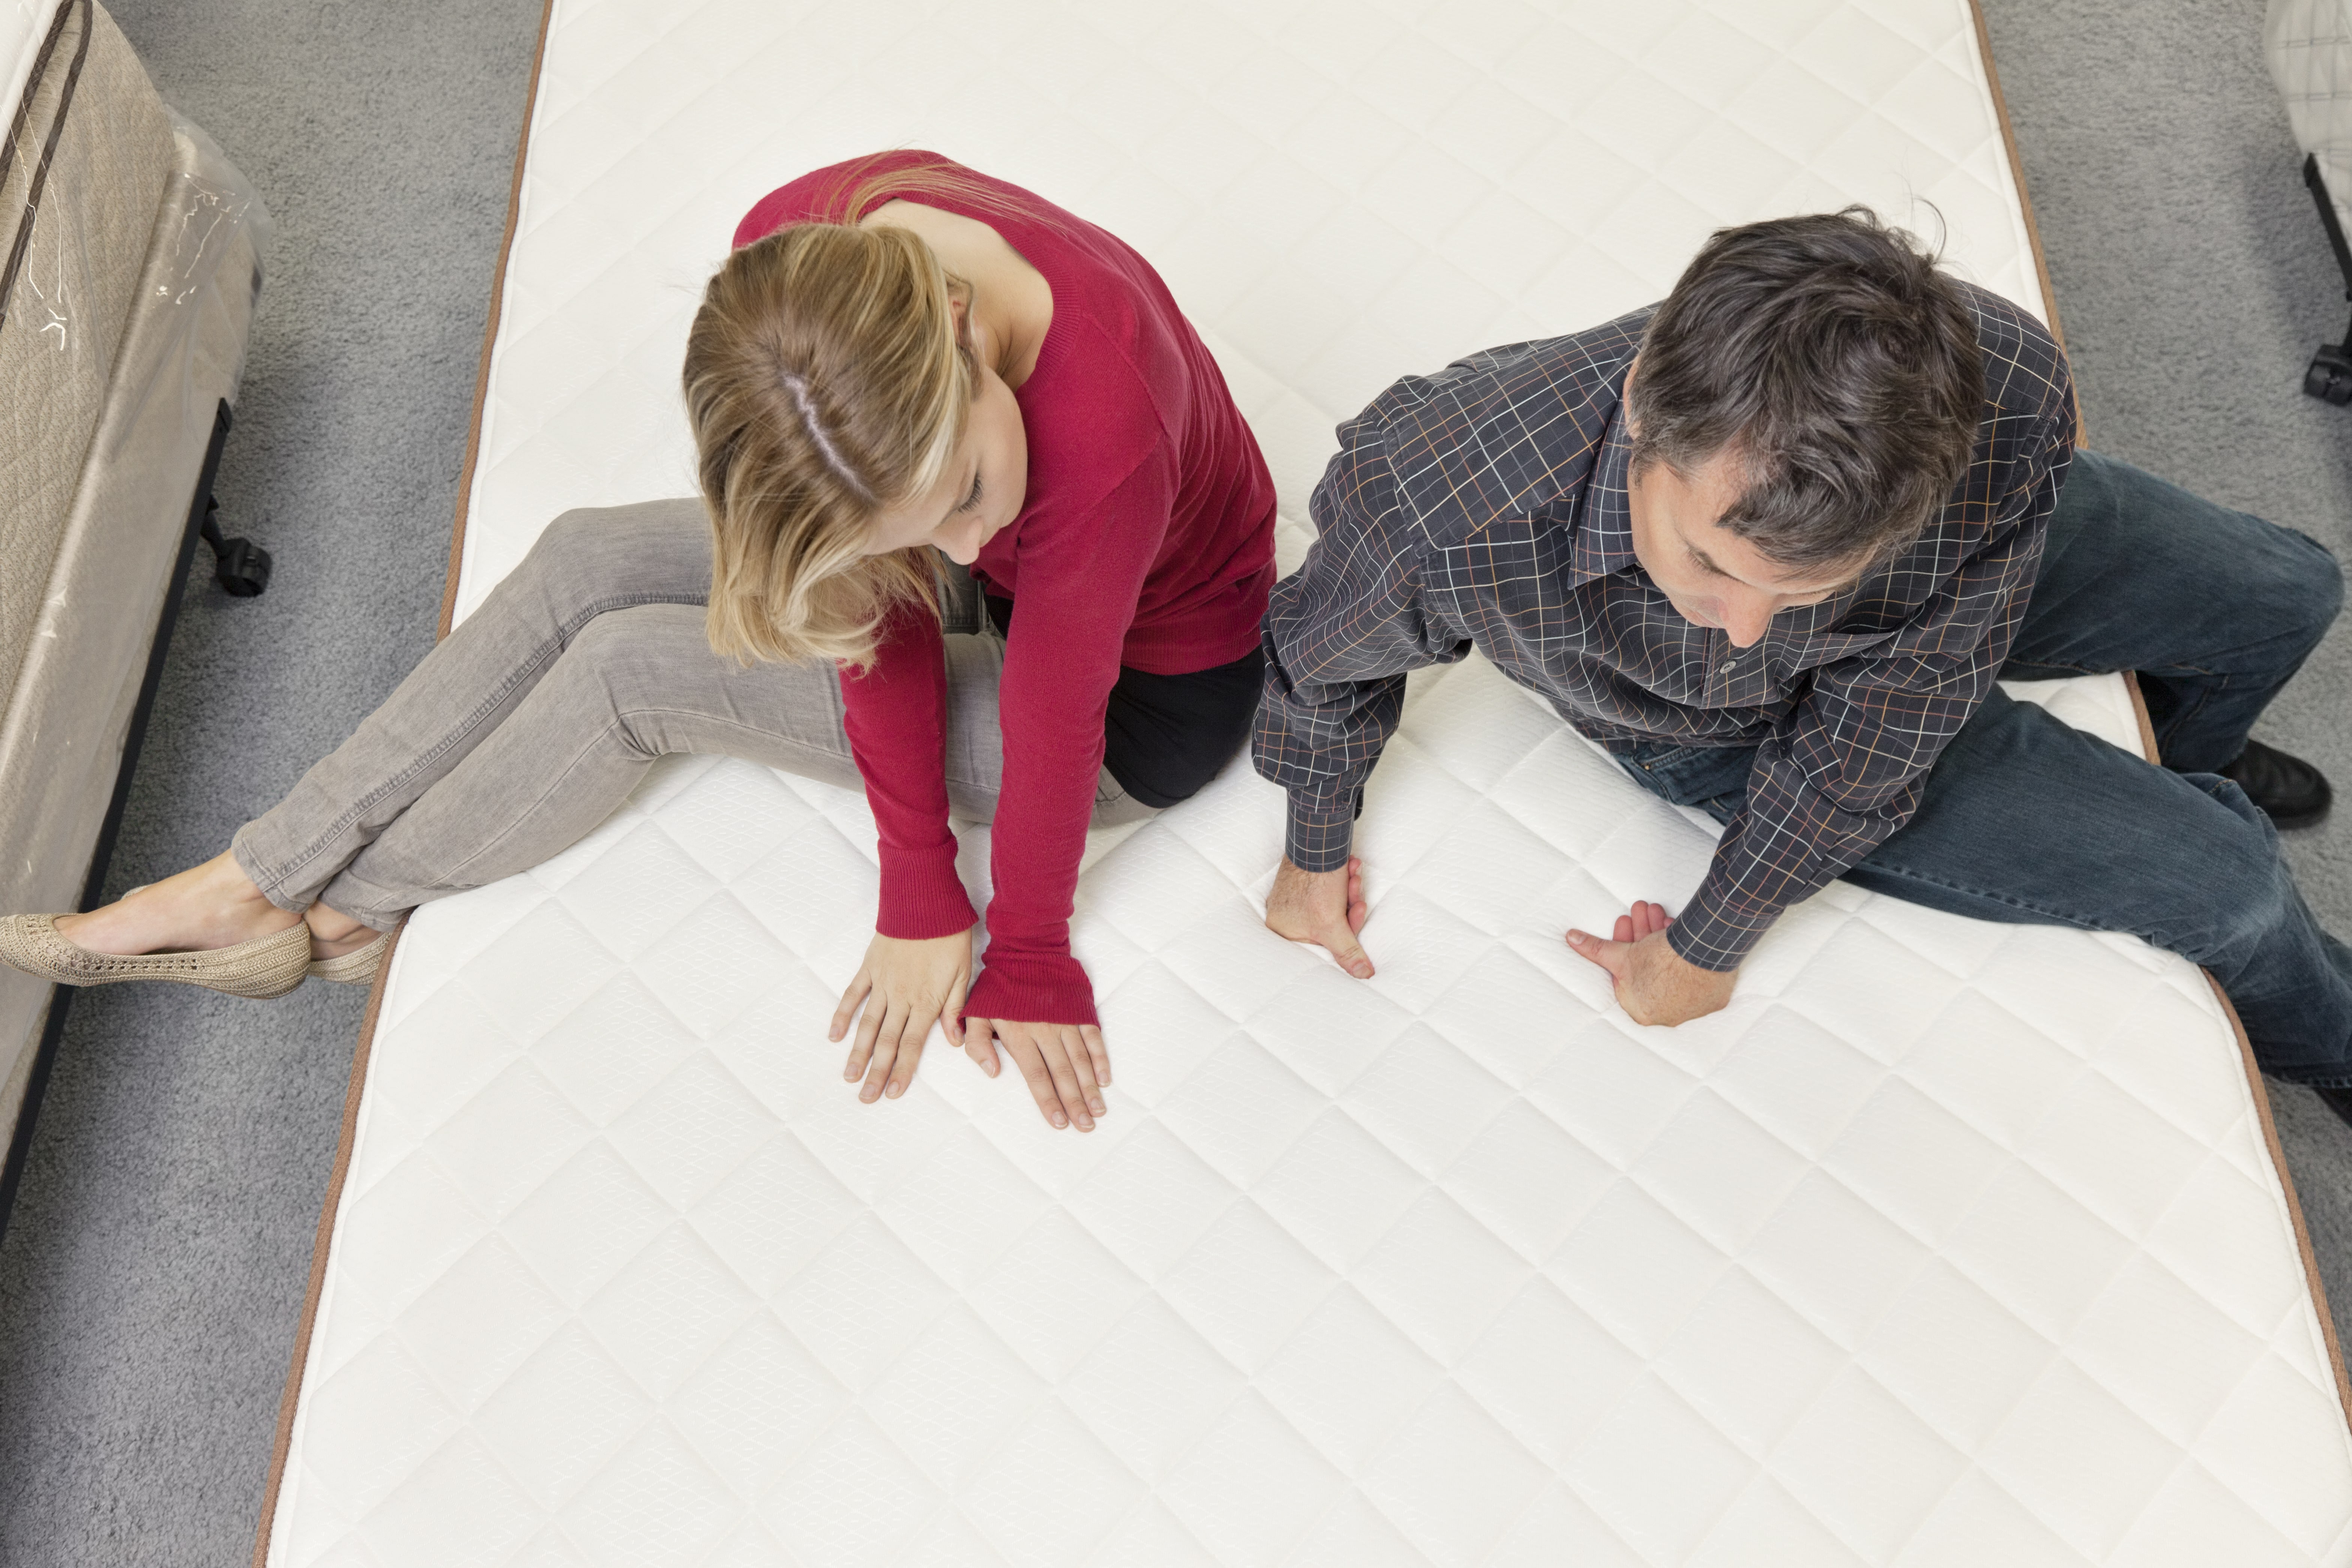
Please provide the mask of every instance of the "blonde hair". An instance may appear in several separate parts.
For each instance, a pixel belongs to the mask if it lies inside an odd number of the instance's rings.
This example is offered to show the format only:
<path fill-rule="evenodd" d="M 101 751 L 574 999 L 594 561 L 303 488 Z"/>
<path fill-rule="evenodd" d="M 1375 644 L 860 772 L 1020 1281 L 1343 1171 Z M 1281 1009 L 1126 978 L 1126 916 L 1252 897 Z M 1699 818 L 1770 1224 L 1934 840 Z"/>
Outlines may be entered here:
<path fill-rule="evenodd" d="M 951 306 L 971 294 L 919 237 L 902 228 L 819 222 L 793 225 L 732 253 L 710 282 L 689 331 L 682 379 L 715 551 L 706 628 L 713 649 L 740 661 L 830 659 L 853 668 L 868 664 L 881 621 L 905 602 L 937 605 L 932 552 L 920 549 L 866 553 L 877 515 L 934 487 L 962 437 L 975 387 L 976 363 Z"/>

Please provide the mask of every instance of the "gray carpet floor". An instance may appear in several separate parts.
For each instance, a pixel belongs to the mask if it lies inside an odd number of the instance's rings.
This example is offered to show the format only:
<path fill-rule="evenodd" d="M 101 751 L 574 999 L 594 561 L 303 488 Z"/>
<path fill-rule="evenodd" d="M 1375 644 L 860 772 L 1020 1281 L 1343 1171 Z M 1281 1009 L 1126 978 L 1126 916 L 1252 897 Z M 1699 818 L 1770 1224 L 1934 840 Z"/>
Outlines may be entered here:
<path fill-rule="evenodd" d="M 233 602 L 200 569 L 187 592 L 111 875 L 115 891 L 210 856 L 380 700 L 432 643 L 479 352 L 540 12 L 539 0 L 109 0 L 164 97 L 208 131 L 259 188 L 277 225 L 236 417 L 216 485 L 226 531 L 254 536 L 275 553 L 275 577 L 263 597 Z M 247 1561 L 363 995 L 316 983 L 268 1006 L 166 985 L 90 990 L 76 998 L 0 1264 L 0 1564 L 222 1566 Z"/>
<path fill-rule="evenodd" d="M 278 575 L 263 599 L 232 603 L 201 577 L 189 591 L 111 879 L 116 889 L 202 859 L 342 736 L 429 645 L 538 10 L 537 1 L 119 0 L 110 7 L 168 98 L 206 127 L 261 187 L 278 224 L 242 401 L 217 489 L 230 525 L 276 552 Z M 247 1558 L 362 1005 L 358 994 L 316 984 L 268 1008 L 166 986 L 93 991 L 77 999 L 0 1262 L 0 1564 L 228 1565 Z M 2094 444 L 2231 504 L 2302 527 L 2343 554 L 2352 550 L 2352 414 L 2303 399 L 2296 387 L 2312 346 L 2343 331 L 2342 288 L 2296 175 L 2298 159 L 2258 52 L 2261 0 L 1985 0 Z M 2277 1090 L 2280 1128 L 2340 1318 L 2352 1307 L 2352 1133 L 2303 1090 Z M 2347 623 L 2261 730 L 2352 786 L 2352 623 Z M 2352 809 L 2289 847 L 2312 903 L 2338 932 L 2352 932 Z"/>

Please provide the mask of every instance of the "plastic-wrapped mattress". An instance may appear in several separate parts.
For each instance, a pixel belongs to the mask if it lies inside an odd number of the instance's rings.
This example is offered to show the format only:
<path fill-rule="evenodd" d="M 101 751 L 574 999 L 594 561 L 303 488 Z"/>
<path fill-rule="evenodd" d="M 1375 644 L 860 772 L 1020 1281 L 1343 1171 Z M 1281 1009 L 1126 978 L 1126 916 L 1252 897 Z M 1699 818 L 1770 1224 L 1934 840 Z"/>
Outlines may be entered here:
<path fill-rule="evenodd" d="M 10 218 L 0 277 L 7 316 L 0 327 L 0 394 L 10 425 L 8 477 L 0 501 L 0 562 L 31 567 L 52 561 L 102 406 L 109 375 L 128 322 L 173 148 L 170 123 L 129 46 L 101 11 L 80 3 L 62 7 L 35 48 L 26 49 L 8 139 L 1 146 L 0 213 Z M 14 675 L 47 583 L 38 569 L 0 573 L 0 673 Z M 38 208 L 51 203 L 49 222 L 41 222 Z"/>
<path fill-rule="evenodd" d="M 2340 1563 L 2352 1559 L 2352 1446 L 2331 1339 L 2250 1061 L 2204 977 L 2131 938 L 1969 922 L 1834 886 L 1775 927 L 1726 1013 L 1668 1031 L 1633 1026 L 1559 933 L 1700 879 L 1709 832 L 1640 791 L 1529 696 L 1479 660 L 1417 676 L 1360 826 L 1380 977 L 1363 984 L 1261 928 L 1283 805 L 1239 760 L 1196 800 L 1090 846 L 1074 928 L 1117 1058 L 1113 1110 L 1090 1137 L 1048 1131 L 1013 1079 L 988 1080 L 938 1045 L 903 1102 L 856 1104 L 823 1026 L 862 948 L 875 887 L 872 822 L 858 796 L 725 760 L 673 760 L 592 837 L 538 870 L 424 909 L 403 934 L 362 1041 L 257 1555 L 275 1564 L 1719 1564 Z M 561 510 L 692 489 L 675 382 L 686 320 L 740 210 L 792 174 L 881 145 L 929 145 L 1101 220 L 1153 258 L 1216 353 L 1274 467 L 1290 563 L 1333 427 L 1394 377 L 1486 344 L 1576 329 L 1660 294 L 1712 226 L 1859 200 L 1949 234 L 1959 270 L 2035 308 L 2046 306 L 1979 31 L 1963 0 L 1194 5 L 1168 7 L 558 0 L 551 6 L 485 374 L 450 602 L 462 616 Z M 2140 741 L 2126 684 L 2105 678 L 2028 693 L 2120 745 Z M 962 869 L 984 891 L 987 833 L 970 832 Z"/>
<path fill-rule="evenodd" d="M 0 77 L 8 135 L 0 147 L 0 907 L 77 908 L 219 406 L 236 396 L 268 222 L 247 181 L 210 141 L 163 106 L 114 23 L 90 0 L 0 0 Z M 14 1122 L 49 997 L 48 986 L 14 971 L 0 973 L 0 1140 Z"/>

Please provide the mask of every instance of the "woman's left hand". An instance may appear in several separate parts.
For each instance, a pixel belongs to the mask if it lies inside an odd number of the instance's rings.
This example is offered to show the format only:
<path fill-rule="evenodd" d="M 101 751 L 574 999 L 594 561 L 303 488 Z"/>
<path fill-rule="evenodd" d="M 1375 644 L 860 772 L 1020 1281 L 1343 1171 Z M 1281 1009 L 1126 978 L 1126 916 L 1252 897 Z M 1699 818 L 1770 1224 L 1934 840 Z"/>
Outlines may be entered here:
<path fill-rule="evenodd" d="M 914 1074 L 932 1025 L 939 1022 L 950 1042 L 961 1045 L 965 1037 L 957 1021 L 972 973 L 972 936 L 970 929 L 942 938 L 913 940 L 875 935 L 857 973 L 844 993 L 829 1030 L 829 1039 L 842 1041 L 862 1003 L 865 1010 L 845 1068 L 845 1081 L 865 1079 L 859 1098 L 866 1103 L 902 1094 Z"/>
<path fill-rule="evenodd" d="M 991 1036 L 1002 1041 L 1022 1072 L 1044 1117 L 1055 1129 L 1073 1124 L 1081 1131 L 1091 1131 L 1095 1119 L 1107 1113 L 1101 1088 L 1110 1082 L 1109 1066 L 1101 1031 L 1097 1026 L 993 1020 L 967 1016 L 963 1025 L 963 1049 L 991 1077 L 996 1076 L 1000 1067 Z"/>

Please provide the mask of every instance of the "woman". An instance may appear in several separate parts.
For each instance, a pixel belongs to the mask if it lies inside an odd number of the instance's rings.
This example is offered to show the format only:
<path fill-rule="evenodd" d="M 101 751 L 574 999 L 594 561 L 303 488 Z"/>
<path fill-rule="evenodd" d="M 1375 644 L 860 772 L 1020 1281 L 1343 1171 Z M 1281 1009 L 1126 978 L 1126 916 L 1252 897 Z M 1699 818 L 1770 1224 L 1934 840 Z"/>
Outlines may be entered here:
<path fill-rule="evenodd" d="M 877 821 L 882 882 L 876 935 L 831 1024 L 836 1042 L 857 1022 L 845 1073 L 867 1101 L 904 1091 L 934 1021 L 993 1076 L 1001 1040 L 1052 1125 L 1091 1130 L 1110 1073 L 1087 977 L 1069 952 L 1067 926 L 1086 828 L 1141 816 L 1196 792 L 1246 737 L 1261 677 L 1256 631 L 1273 576 L 1271 479 L 1213 362 L 1148 263 L 1112 236 L 1032 195 L 929 153 L 908 151 L 820 170 L 770 194 L 747 216 L 691 327 L 683 382 L 699 456 L 700 499 L 567 514 L 359 730 L 216 858 L 87 914 L 0 921 L 0 958 L 68 984 L 166 977 L 251 995 L 283 994 L 310 971 L 365 982 L 408 908 L 536 865 L 592 830 L 662 753 L 719 752 L 866 789 Z M 955 871 L 950 812 L 995 824 L 987 966 L 973 979 L 974 912 Z"/>

